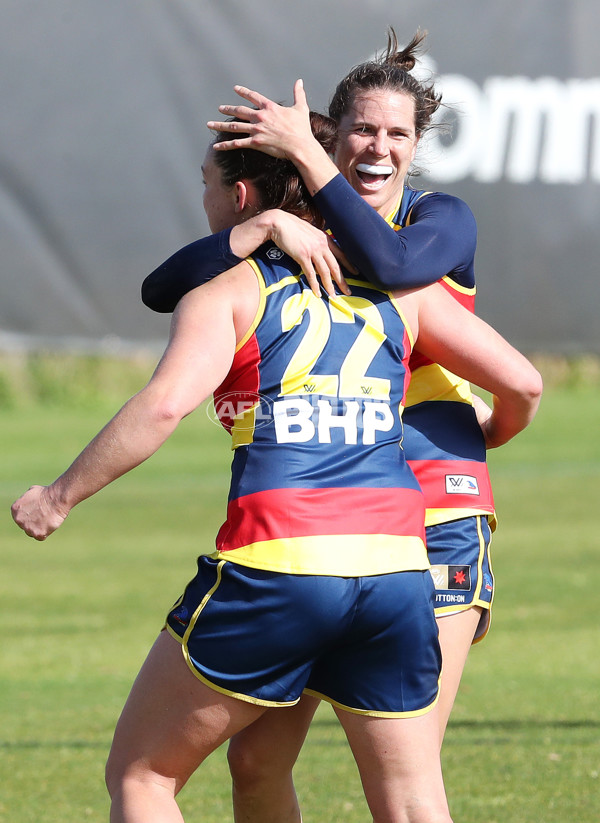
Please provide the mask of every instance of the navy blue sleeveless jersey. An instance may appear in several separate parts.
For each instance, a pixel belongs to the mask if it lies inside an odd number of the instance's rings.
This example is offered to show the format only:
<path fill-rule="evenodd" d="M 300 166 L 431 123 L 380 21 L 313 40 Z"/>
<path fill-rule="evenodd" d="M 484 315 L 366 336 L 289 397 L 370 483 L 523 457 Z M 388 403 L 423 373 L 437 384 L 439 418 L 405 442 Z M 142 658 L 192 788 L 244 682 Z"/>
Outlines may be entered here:
<path fill-rule="evenodd" d="M 474 260 L 476 245 L 476 223 L 468 206 L 460 199 L 441 192 L 428 193 L 405 187 L 399 202 L 385 221 L 356 193 L 340 174 L 313 197 L 334 236 L 351 261 L 366 279 L 383 289 L 396 290 L 421 286 L 440 281 L 453 297 L 470 310 L 474 310 L 475 293 Z M 425 494 L 427 510 L 426 523 L 431 525 L 477 514 L 487 515 L 494 526 L 494 506 L 483 438 L 472 407 L 469 384 L 420 355 L 417 350 L 410 360 L 412 379 L 407 398 L 404 445 L 405 452 Z M 172 311 L 177 301 L 186 291 L 210 279 L 239 261 L 231 252 L 229 241 L 230 229 L 197 241 L 178 252 L 145 279 L 142 291 L 144 302 L 156 311 Z"/>
<path fill-rule="evenodd" d="M 418 479 L 426 499 L 426 526 L 475 515 L 486 515 L 495 527 L 494 501 L 486 459 L 485 442 L 472 405 L 470 384 L 419 353 L 418 344 L 410 359 L 411 382 L 407 393 L 404 448 L 408 460 Z M 401 203 L 388 222 L 397 231 L 417 221 L 450 219 L 440 206 L 440 200 L 449 196 L 440 194 L 431 194 L 405 189 Z M 453 298 L 470 311 L 474 311 L 476 289 L 474 271 L 475 236 L 473 236 L 471 254 L 466 244 L 462 261 L 443 276 L 440 282 Z"/>
<path fill-rule="evenodd" d="M 384 288 L 396 290 L 440 282 L 454 298 L 470 311 L 474 311 L 475 293 L 474 260 L 477 236 L 476 224 L 470 208 L 459 198 L 440 192 L 429 193 L 405 187 L 398 202 L 384 222 L 363 200 L 339 174 L 315 196 L 315 200 L 340 246 L 368 280 Z M 427 507 L 426 524 L 432 525 L 474 515 L 487 515 L 493 527 L 495 523 L 493 496 L 486 461 L 485 443 L 472 406 L 471 390 L 468 383 L 420 354 L 417 349 L 410 358 L 411 382 L 408 390 L 404 420 L 404 450 L 424 492 Z"/>
<path fill-rule="evenodd" d="M 216 555 L 252 567 L 287 573 L 359 576 L 428 568 L 424 539 L 424 498 L 400 448 L 411 336 L 395 300 L 361 280 L 351 281 L 352 296 L 316 297 L 300 274 L 298 266 L 271 244 L 249 259 L 260 283 L 260 306 L 252 327 L 238 345 L 230 373 L 215 394 L 215 411 L 232 436 L 234 455 L 226 521 L 218 534 Z"/>

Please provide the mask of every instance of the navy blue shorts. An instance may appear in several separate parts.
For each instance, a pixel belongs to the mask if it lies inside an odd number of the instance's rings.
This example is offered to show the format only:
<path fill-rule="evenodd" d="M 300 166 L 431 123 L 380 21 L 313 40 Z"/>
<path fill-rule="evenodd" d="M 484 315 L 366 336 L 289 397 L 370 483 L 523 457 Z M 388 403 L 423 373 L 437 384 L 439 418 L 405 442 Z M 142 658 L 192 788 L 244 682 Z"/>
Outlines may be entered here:
<path fill-rule="evenodd" d="M 346 710 L 377 716 L 411 716 L 428 712 L 437 699 L 441 660 L 433 605 L 434 589 L 428 571 L 402 572 L 358 578 L 284 574 L 248 568 L 234 562 L 201 556 L 198 560 L 198 572 L 168 616 L 166 629 L 181 642 L 188 666 L 201 681 L 225 694 L 264 706 L 291 705 L 297 702 L 304 690 Z"/>
<path fill-rule="evenodd" d="M 491 562 L 491 530 L 486 516 L 473 516 L 426 527 L 427 550 L 435 587 L 435 612 L 438 617 L 451 614 L 477 606 L 484 608 L 473 642 L 483 639 L 489 628 L 494 590 L 494 578 Z"/>

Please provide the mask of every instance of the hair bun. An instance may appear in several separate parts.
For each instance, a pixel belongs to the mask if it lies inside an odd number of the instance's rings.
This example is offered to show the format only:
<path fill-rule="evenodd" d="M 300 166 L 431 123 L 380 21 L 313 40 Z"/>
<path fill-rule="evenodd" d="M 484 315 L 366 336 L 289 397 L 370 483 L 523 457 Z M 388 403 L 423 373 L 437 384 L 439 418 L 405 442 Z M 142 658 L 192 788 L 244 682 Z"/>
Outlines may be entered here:
<path fill-rule="evenodd" d="M 387 49 L 381 61 L 384 64 L 392 65 L 407 71 L 412 71 L 416 65 L 418 52 L 422 43 L 427 36 L 427 32 L 419 29 L 407 46 L 403 49 L 399 51 L 397 35 L 391 26 L 388 31 L 388 42 Z"/>

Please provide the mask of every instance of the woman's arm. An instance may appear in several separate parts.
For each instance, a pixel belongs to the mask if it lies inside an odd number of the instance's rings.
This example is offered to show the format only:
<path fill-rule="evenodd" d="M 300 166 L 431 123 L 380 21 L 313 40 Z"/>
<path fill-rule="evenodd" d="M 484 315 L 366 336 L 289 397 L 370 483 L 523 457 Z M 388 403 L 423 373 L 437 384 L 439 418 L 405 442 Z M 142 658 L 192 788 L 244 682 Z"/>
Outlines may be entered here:
<path fill-rule="evenodd" d="M 313 197 L 333 234 L 348 258 L 364 277 L 377 286 L 389 290 L 405 289 L 427 286 L 456 270 L 467 269 L 472 263 L 475 253 L 477 230 L 473 213 L 464 201 L 444 193 L 433 193 L 422 196 L 412 208 L 410 224 L 396 231 L 356 193 L 342 176 L 338 175 Z"/>
<path fill-rule="evenodd" d="M 343 292 L 349 293 L 339 263 L 348 266 L 348 261 L 333 241 L 324 232 L 295 216 L 279 210 L 267 210 L 229 229 L 200 239 L 180 249 L 146 278 L 142 285 L 141 296 L 145 305 L 157 312 L 172 312 L 179 301 L 187 292 L 207 282 L 255 252 L 260 246 L 269 241 L 273 242 L 300 265 L 314 293 L 320 295 L 319 279 L 330 296 L 335 293 L 333 282 L 337 283 Z"/>
<path fill-rule="evenodd" d="M 241 287 L 234 268 L 231 273 L 192 292 L 183 299 L 174 314 L 169 343 L 150 381 L 140 392 L 133 396 L 85 448 L 64 473 L 48 486 L 34 486 L 12 505 L 13 520 L 30 536 L 42 541 L 60 526 L 73 507 L 149 458 L 169 437 L 183 418 L 197 408 L 224 379 L 232 363 L 237 339 L 235 319 L 237 300 L 252 304 L 253 291 Z M 249 280 L 256 291 L 255 299 L 258 303 L 256 280 L 253 274 Z M 238 270 L 244 267 L 251 271 L 247 263 L 242 263 Z"/>
<path fill-rule="evenodd" d="M 219 233 L 202 238 L 180 249 L 144 279 L 141 289 L 141 297 L 145 305 L 157 312 L 172 312 L 181 298 L 192 289 L 205 283 L 224 271 L 239 263 L 242 257 L 233 251 L 230 241 L 231 228 Z"/>
<path fill-rule="evenodd" d="M 455 269 L 466 268 L 473 262 L 476 243 L 476 224 L 472 212 L 463 201 L 445 194 L 429 194 L 418 201 L 412 211 L 411 224 L 396 232 L 383 218 L 356 193 L 312 134 L 309 109 L 301 80 L 294 85 L 294 105 L 288 107 L 282 106 L 259 93 L 241 86 L 234 86 L 236 93 L 255 107 L 223 105 L 218 108 L 224 114 L 239 118 L 243 121 L 209 121 L 210 129 L 231 133 L 232 139 L 214 144 L 217 151 L 248 147 L 291 160 L 300 172 L 329 228 L 348 259 L 361 275 L 376 285 L 389 290 L 429 285 Z M 235 133 L 242 131 L 250 136 L 236 139 Z"/>
<path fill-rule="evenodd" d="M 529 361 L 490 326 L 460 305 L 438 283 L 410 295 L 405 299 L 418 301 L 418 347 L 427 357 L 472 383 L 492 393 L 493 397 L 493 410 L 490 416 L 482 415 L 480 422 L 488 448 L 496 447 L 505 443 L 527 426 L 536 414 L 543 388 L 540 374 Z"/>

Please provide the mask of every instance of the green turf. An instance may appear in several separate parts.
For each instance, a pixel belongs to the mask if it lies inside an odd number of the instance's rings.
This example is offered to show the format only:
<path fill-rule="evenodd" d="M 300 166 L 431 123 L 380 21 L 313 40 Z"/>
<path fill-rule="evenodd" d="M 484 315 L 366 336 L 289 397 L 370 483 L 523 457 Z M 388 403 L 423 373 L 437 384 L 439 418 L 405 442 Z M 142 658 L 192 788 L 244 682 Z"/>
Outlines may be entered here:
<path fill-rule="evenodd" d="M 0 476 L 2 565 L 0 603 L 3 637 L 0 647 L 0 821 L 24 823 L 108 820 L 103 768 L 114 724 L 133 678 L 169 607 L 193 571 L 196 553 L 210 547 L 223 515 L 230 456 L 227 436 L 211 423 L 202 409 L 186 420 L 174 437 L 151 461 L 74 511 L 60 531 L 42 545 L 24 537 L 9 520 L 8 504 L 31 483 L 51 481 L 108 417 L 108 409 L 90 411 L 57 405 L 43 409 L 32 407 L 0 411 Z M 600 447 L 597 387 L 548 390 L 534 425 L 515 442 L 490 455 L 500 521 L 494 542 L 498 589 L 491 635 L 472 651 L 446 739 L 443 767 L 455 823 L 596 823 L 600 820 L 599 601 L 596 587 L 600 570 L 595 518 L 600 498 Z M 320 708 L 295 773 L 306 823 L 369 821 L 354 763 L 330 708 Z M 230 790 L 223 749 L 206 762 L 181 796 L 186 819 L 214 823 L 230 820 Z"/>

